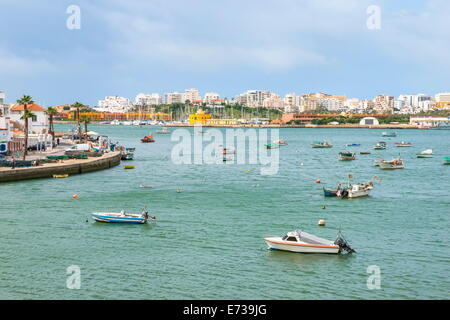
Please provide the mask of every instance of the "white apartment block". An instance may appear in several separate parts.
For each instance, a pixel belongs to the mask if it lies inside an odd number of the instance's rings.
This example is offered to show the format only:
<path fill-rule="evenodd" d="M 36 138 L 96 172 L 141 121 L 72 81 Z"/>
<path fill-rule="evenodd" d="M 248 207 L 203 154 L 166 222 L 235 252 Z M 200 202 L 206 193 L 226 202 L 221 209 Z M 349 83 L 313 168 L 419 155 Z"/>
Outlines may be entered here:
<path fill-rule="evenodd" d="M 220 100 L 220 95 L 218 93 L 212 92 L 207 92 L 209 93 L 205 93 L 204 100 L 204 102 L 209 103 L 211 103 L 215 101 Z"/>
<path fill-rule="evenodd" d="M 108 96 L 103 100 L 99 100 L 98 105 L 98 106 L 94 108 L 96 111 L 101 112 L 111 112 L 124 113 L 130 111 L 134 106 L 132 102 L 127 98 L 122 97 L 118 96 Z"/>
<path fill-rule="evenodd" d="M 143 93 L 139 93 L 135 98 L 135 104 L 141 106 L 157 105 L 161 105 L 162 103 L 162 97 L 160 94 L 156 93 L 147 94 Z"/>
<path fill-rule="evenodd" d="M 440 93 L 435 95 L 435 101 L 438 102 L 450 102 L 450 92 L 448 93 Z"/>
<path fill-rule="evenodd" d="M 285 105 L 285 104 L 284 100 L 274 93 L 272 93 L 271 96 L 263 100 L 263 106 L 264 108 L 277 109 L 284 109 Z"/>
<path fill-rule="evenodd" d="M 263 107 L 263 101 L 268 98 L 270 98 L 272 94 L 270 91 L 258 90 L 248 90 L 247 92 L 237 95 L 235 98 L 236 103 L 244 105 L 250 107 Z"/>
<path fill-rule="evenodd" d="M 196 101 L 200 101 L 202 100 L 198 90 L 194 88 L 190 88 L 192 89 L 186 89 L 184 94 L 185 96 L 185 101 L 188 100 L 191 102 Z"/>
<path fill-rule="evenodd" d="M 181 103 L 185 103 L 186 100 L 185 95 L 184 93 L 172 92 L 173 93 L 169 93 L 165 94 L 165 103 L 168 104 Z"/>
<path fill-rule="evenodd" d="M 373 101 L 374 103 L 374 110 L 378 112 L 392 112 L 394 109 L 394 97 L 389 95 L 386 95 L 382 94 L 384 95 L 379 95 L 375 97 Z"/>

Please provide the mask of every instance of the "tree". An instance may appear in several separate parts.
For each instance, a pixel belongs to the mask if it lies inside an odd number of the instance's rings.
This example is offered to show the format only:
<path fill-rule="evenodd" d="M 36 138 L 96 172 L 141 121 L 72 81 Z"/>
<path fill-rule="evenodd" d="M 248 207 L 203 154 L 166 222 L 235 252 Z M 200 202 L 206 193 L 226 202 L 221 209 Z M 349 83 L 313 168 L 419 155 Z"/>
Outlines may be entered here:
<path fill-rule="evenodd" d="M 54 143 L 55 137 L 54 131 L 53 120 L 54 116 L 58 113 L 55 107 L 49 107 L 45 113 L 49 116 L 49 132 L 52 136 L 52 143 Z"/>
<path fill-rule="evenodd" d="M 80 143 L 81 141 L 81 133 L 80 116 L 80 109 L 83 108 L 84 108 L 84 106 L 83 104 L 79 102 L 75 102 L 72 106 L 72 107 L 76 108 L 77 111 L 76 112 L 77 126 L 79 138 Z"/>
<path fill-rule="evenodd" d="M 35 115 L 29 110 L 28 109 L 28 105 L 34 104 L 34 101 L 33 101 L 31 96 L 25 95 L 24 94 L 22 98 L 17 100 L 18 105 L 23 105 L 24 109 L 21 119 L 23 119 L 25 124 L 24 129 L 24 143 L 23 160 L 27 159 L 26 158 L 28 146 L 28 119 L 34 117 Z"/>
<path fill-rule="evenodd" d="M 80 120 L 84 123 L 85 129 L 85 142 L 87 142 L 87 140 L 88 134 L 87 136 L 88 129 L 88 125 L 91 121 L 91 118 L 87 115 L 82 115 Z"/>

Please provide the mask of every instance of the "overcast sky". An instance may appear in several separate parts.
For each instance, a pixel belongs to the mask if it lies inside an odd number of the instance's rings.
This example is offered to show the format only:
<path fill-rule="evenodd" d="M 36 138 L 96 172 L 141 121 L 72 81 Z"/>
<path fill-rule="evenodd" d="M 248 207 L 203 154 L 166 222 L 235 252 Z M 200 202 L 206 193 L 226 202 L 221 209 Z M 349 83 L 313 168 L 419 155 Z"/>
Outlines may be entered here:
<path fill-rule="evenodd" d="M 432 94 L 450 91 L 450 0 L 403 1 L 359 0 L 229 0 L 140 1 L 130 0 L 65 1 L 43 0 L 0 0 L 0 91 L 6 92 L 6 102 L 15 102 L 22 94 L 28 94 L 45 107 L 79 101 L 93 106 L 107 95 L 120 95 L 133 99 L 139 93 L 182 91 L 187 88 L 197 88 L 203 96 L 205 92 L 217 92 L 223 97 L 230 98 L 249 89 L 271 90 L 282 96 L 289 92 L 301 93 L 320 92 L 364 99 L 383 93 L 397 96 L 402 93 L 421 93 Z M 81 11 L 80 29 L 69 30 L 65 24 L 70 15 L 66 11 L 70 5 L 78 5 Z M 367 7 L 377 5 L 381 10 L 381 29 L 369 29 Z"/>

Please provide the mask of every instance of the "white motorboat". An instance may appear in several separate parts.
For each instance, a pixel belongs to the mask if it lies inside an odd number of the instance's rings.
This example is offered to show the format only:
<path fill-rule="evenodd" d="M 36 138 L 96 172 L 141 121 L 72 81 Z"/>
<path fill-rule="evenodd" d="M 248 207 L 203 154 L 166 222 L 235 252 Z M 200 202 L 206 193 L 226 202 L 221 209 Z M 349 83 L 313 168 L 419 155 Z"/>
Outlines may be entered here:
<path fill-rule="evenodd" d="M 380 161 L 379 165 L 380 169 L 384 170 L 388 170 L 403 169 L 404 167 L 403 159 L 397 158 L 390 161 Z"/>
<path fill-rule="evenodd" d="M 141 214 L 136 214 L 126 213 L 123 209 L 120 213 L 102 212 L 95 212 L 91 214 L 92 218 L 96 221 L 100 222 L 119 223 L 133 223 L 142 224 L 147 222 L 147 220 L 152 220 L 152 221 L 156 220 L 156 217 L 152 217 L 148 215 L 148 211 L 144 208 Z"/>
<path fill-rule="evenodd" d="M 301 230 L 295 230 L 286 234 L 283 238 L 277 237 L 263 238 L 267 245 L 268 249 L 272 249 L 286 251 L 301 253 L 319 253 L 336 254 L 344 250 L 348 252 L 355 252 L 350 247 L 343 237 L 339 234 L 334 242 L 309 234 Z"/>
<path fill-rule="evenodd" d="M 122 124 L 126 126 L 134 125 L 133 124 L 133 122 L 131 121 L 123 121 L 123 123 Z"/>
<path fill-rule="evenodd" d="M 369 196 L 369 192 L 373 189 L 373 183 L 370 182 L 366 184 L 349 184 L 347 188 L 343 188 L 338 190 L 336 194 L 338 197 L 343 198 L 356 198 L 365 197 Z"/>
<path fill-rule="evenodd" d="M 113 120 L 109 123 L 112 125 L 120 125 L 120 121 L 116 119 L 114 120 Z"/>
<path fill-rule="evenodd" d="M 425 150 L 417 154 L 417 158 L 433 158 L 433 151 L 432 149 L 428 149 L 426 150 Z"/>

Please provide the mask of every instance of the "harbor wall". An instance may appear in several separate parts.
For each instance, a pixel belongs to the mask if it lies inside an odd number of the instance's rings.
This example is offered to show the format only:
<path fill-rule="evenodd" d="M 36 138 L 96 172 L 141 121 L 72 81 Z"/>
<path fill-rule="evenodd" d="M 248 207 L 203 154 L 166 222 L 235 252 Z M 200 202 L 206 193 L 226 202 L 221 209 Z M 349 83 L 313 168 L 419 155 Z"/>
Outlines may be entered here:
<path fill-rule="evenodd" d="M 113 152 L 111 153 L 105 154 L 101 157 L 95 158 L 90 158 L 82 160 L 69 160 L 65 163 L 61 163 L 47 164 L 42 166 L 23 168 L 17 168 L 13 169 L 9 168 L 3 168 L 0 171 L 0 183 L 5 182 L 22 180 L 40 178 L 46 178 L 53 177 L 54 174 L 67 174 L 71 175 L 84 173 L 111 168 L 120 164 L 121 156 L 120 152 Z"/>

